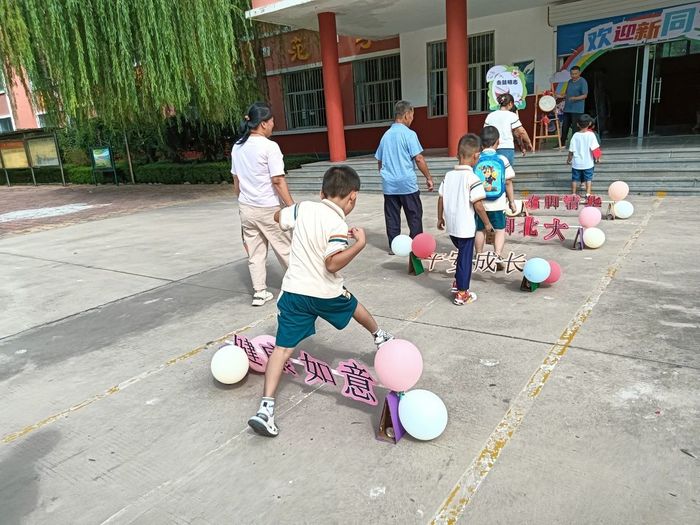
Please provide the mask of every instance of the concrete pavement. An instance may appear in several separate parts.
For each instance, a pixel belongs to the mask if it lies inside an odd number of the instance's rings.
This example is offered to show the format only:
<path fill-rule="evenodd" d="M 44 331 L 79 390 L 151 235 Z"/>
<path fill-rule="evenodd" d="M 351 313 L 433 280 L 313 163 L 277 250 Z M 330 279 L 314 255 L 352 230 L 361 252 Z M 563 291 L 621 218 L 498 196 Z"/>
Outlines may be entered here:
<path fill-rule="evenodd" d="M 337 390 L 285 378 L 278 400 L 280 436 L 272 441 L 250 433 L 245 420 L 257 408 L 263 377 L 253 374 L 234 387 L 219 385 L 210 377 L 209 360 L 222 341 L 235 330 L 250 336 L 275 333 L 275 307 L 250 308 L 251 294 L 235 205 L 224 196 L 0 239 L 0 399 L 0 523 L 92 524 L 97 523 L 428 523 L 436 516 L 465 523 L 698 523 L 700 482 L 698 425 L 700 364 L 697 347 L 700 272 L 695 265 L 698 236 L 693 220 L 699 199 L 634 197 L 635 215 L 627 221 L 603 221 L 607 242 L 600 250 L 574 251 L 554 241 L 512 236 L 510 250 L 559 261 L 564 273 L 561 282 L 533 293 L 520 292 L 518 276 L 475 274 L 472 288 L 480 295 L 477 303 L 459 308 L 449 303 L 450 276 L 437 272 L 413 278 L 406 274 L 406 260 L 386 255 L 380 196 L 364 195 L 348 223 L 369 229 L 369 246 L 344 273 L 348 286 L 388 330 L 415 343 L 423 354 L 425 370 L 417 386 L 438 393 L 447 404 L 450 421 L 443 436 L 427 444 L 408 438 L 393 446 L 373 439 L 381 410 L 343 398 Z M 341 333 L 319 321 L 317 334 L 300 347 L 331 364 L 350 357 L 372 364 L 372 340 L 355 324 Z M 435 233 L 435 196 L 424 196 L 426 230 Z M 271 256 L 269 284 L 278 288 L 282 273 Z M 450 251 L 449 239 L 440 235 L 438 251 Z"/>

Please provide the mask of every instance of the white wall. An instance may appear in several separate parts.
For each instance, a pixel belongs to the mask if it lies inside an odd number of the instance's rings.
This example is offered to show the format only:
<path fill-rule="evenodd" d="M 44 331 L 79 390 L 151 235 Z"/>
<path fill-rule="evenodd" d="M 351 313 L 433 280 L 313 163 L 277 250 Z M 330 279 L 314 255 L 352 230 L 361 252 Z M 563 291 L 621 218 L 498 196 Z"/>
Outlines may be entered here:
<path fill-rule="evenodd" d="M 473 34 L 495 31 L 495 64 L 507 65 L 520 61 L 535 59 L 535 83 L 540 90 L 549 86 L 549 78 L 554 72 L 555 39 L 553 29 L 547 23 L 547 7 L 542 7 L 468 20 L 468 33 Z M 402 97 L 417 106 L 427 106 L 427 42 L 446 39 L 445 25 L 400 34 L 402 85 Z"/>

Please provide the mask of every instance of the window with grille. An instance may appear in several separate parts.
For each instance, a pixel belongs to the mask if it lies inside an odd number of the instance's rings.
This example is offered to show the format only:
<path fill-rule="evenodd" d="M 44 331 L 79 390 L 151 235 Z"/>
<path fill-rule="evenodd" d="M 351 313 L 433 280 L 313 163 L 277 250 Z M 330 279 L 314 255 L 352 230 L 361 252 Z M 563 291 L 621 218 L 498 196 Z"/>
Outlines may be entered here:
<path fill-rule="evenodd" d="M 489 110 L 488 97 L 488 86 L 486 80 L 486 76 L 489 69 L 495 65 L 494 40 L 494 33 L 485 33 L 477 35 L 470 36 L 468 45 L 469 63 L 468 77 L 469 91 L 469 109 L 476 112 Z"/>
<path fill-rule="evenodd" d="M 446 41 L 428 43 L 428 94 L 429 98 L 428 102 L 429 116 L 443 116 L 447 114 L 447 66 Z"/>
<path fill-rule="evenodd" d="M 364 123 L 391 120 L 395 117 L 393 111 L 395 103 L 401 99 L 401 88 L 400 55 L 393 55 L 384 57 L 353 62 L 353 76 L 355 89 L 356 123 Z"/>
<path fill-rule="evenodd" d="M 323 80 L 321 67 L 284 74 L 283 79 L 285 112 L 288 129 L 293 129 L 313 127 L 322 127 L 326 125 L 325 105 L 323 89 Z"/>
<path fill-rule="evenodd" d="M 0 117 L 0 132 L 9 132 L 13 131 L 12 119 L 8 116 L 9 117 Z"/>
<path fill-rule="evenodd" d="M 468 42 L 468 55 L 469 60 L 468 75 L 468 99 L 470 112 L 488 111 L 488 87 L 486 81 L 486 74 L 495 63 L 494 38 L 494 32 L 469 36 Z M 446 41 L 428 43 L 428 106 L 429 116 L 443 116 L 447 114 L 447 50 Z"/>

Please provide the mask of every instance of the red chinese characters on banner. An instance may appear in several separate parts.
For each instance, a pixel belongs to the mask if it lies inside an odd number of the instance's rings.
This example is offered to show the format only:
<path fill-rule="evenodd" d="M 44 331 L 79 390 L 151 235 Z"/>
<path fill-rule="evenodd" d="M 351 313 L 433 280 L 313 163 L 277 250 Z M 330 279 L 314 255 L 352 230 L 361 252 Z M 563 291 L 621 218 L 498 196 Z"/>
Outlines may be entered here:
<path fill-rule="evenodd" d="M 560 221 L 560 219 L 555 217 L 552 223 L 545 223 L 544 227 L 551 230 L 542 238 L 545 240 L 550 240 L 556 236 L 562 241 L 566 240 L 562 233 L 562 229 L 563 230 L 569 229 L 569 225 Z"/>
<path fill-rule="evenodd" d="M 376 382 L 370 373 L 368 368 L 353 359 L 340 362 L 337 369 L 338 373 L 344 376 L 345 383 L 341 394 L 346 397 L 372 405 L 377 405 L 378 402 L 374 390 Z"/>
<path fill-rule="evenodd" d="M 584 199 L 576 194 L 559 195 L 553 194 L 549 194 L 542 197 L 535 195 L 530 196 L 524 203 L 528 210 L 536 210 L 541 208 L 541 204 L 540 200 L 544 199 L 543 209 L 559 208 L 562 200 L 567 210 L 577 210 L 580 205 L 586 205 L 590 206 L 601 207 L 603 202 L 602 197 L 598 195 L 591 195 Z"/>
<path fill-rule="evenodd" d="M 587 200 L 586 205 L 589 206 L 598 207 L 598 208 L 602 207 L 602 197 L 600 196 L 594 195 L 590 195 Z"/>
<path fill-rule="evenodd" d="M 637 24 L 636 29 L 635 36 L 635 40 L 645 40 L 654 39 L 658 38 L 659 34 L 660 24 L 661 21 L 657 19 L 650 22 L 641 22 Z"/>
<path fill-rule="evenodd" d="M 527 208 L 531 210 L 539 209 L 540 207 L 540 197 L 536 195 L 532 195 L 527 199 L 526 204 Z"/>
<path fill-rule="evenodd" d="M 523 228 L 523 237 L 537 237 L 539 233 L 537 229 L 537 225 L 539 224 L 539 220 L 532 216 L 527 216 L 524 221 Z"/>
<path fill-rule="evenodd" d="M 571 195 L 565 195 L 563 198 L 564 203 L 567 210 L 578 210 L 580 203 L 581 199 L 579 195 L 573 194 Z"/>
<path fill-rule="evenodd" d="M 545 198 L 545 209 L 554 208 L 558 208 L 559 206 L 559 199 L 560 199 L 558 195 L 546 195 Z"/>
<path fill-rule="evenodd" d="M 622 42 L 635 40 L 635 37 L 637 33 L 637 23 L 630 23 L 628 24 L 624 24 L 618 25 L 615 29 L 615 33 L 614 42 Z"/>
<path fill-rule="evenodd" d="M 506 234 L 511 235 L 515 230 L 515 218 L 513 217 L 507 217 L 506 220 L 506 225 L 505 230 Z"/>

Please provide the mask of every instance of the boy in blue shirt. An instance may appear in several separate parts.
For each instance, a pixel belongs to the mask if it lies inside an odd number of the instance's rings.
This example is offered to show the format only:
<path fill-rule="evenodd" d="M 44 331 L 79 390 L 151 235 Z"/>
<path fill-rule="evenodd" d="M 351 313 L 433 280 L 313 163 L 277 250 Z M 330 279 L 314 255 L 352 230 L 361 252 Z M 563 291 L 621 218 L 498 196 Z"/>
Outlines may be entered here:
<path fill-rule="evenodd" d="M 403 208 L 409 227 L 409 233 L 412 238 L 423 232 L 422 219 L 423 211 L 414 166 L 417 166 L 426 179 L 428 191 L 433 191 L 433 180 L 425 160 L 422 154 L 423 150 L 416 133 L 410 127 L 414 117 L 414 109 L 408 101 L 398 101 L 395 106 L 395 121 L 383 136 L 375 156 L 377 160 L 383 187 L 386 230 L 390 248 L 393 239 L 401 233 L 401 209 Z"/>

